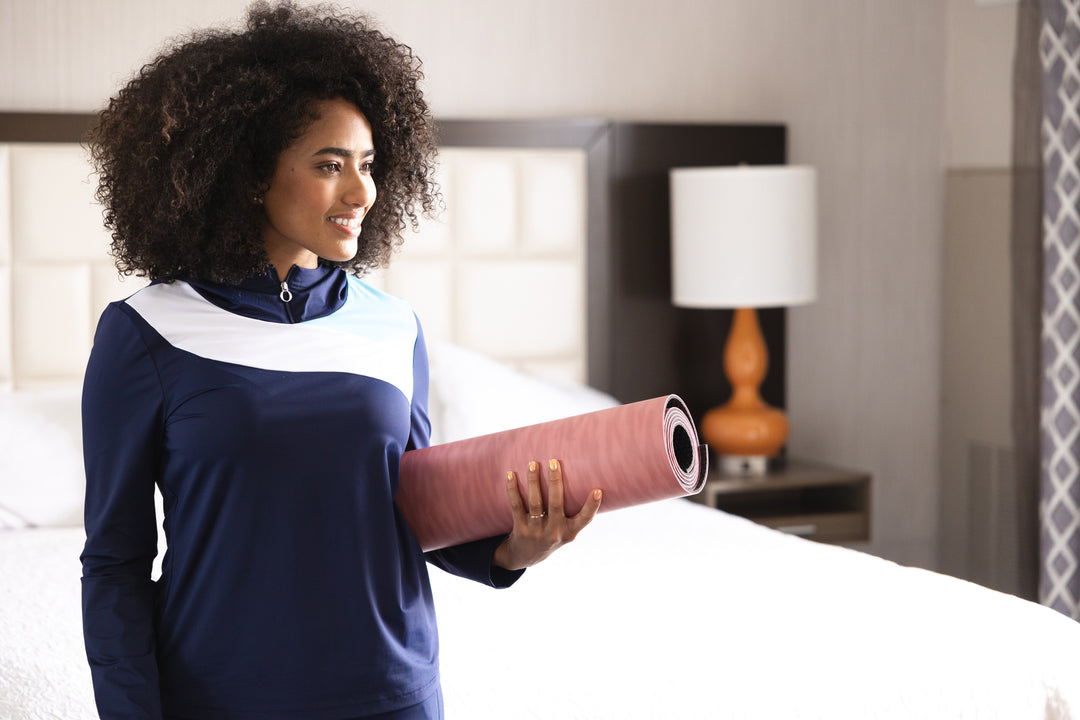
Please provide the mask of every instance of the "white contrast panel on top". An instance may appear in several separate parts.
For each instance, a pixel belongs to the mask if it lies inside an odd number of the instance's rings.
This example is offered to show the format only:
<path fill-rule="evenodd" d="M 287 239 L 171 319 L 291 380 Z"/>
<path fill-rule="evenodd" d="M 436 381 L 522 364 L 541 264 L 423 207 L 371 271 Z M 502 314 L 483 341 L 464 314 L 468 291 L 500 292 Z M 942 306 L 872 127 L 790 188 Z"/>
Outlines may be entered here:
<path fill-rule="evenodd" d="M 102 208 L 94 198 L 96 183 L 84 149 L 76 144 L 22 144 L 10 146 L 10 173 L 18 181 L 12 183 L 11 231 L 16 257 L 22 260 L 37 262 L 48 261 L 99 260 L 107 250 L 110 238 L 103 225 Z"/>
<path fill-rule="evenodd" d="M 226 311 L 206 300 L 188 284 L 180 281 L 153 285 L 128 298 L 126 302 L 172 346 L 207 359 L 249 367 L 290 372 L 339 372 L 375 378 L 396 386 L 411 403 L 413 386 L 413 354 L 416 336 L 416 322 L 412 310 L 402 301 L 373 290 L 352 277 L 346 302 L 336 313 L 303 323 L 291 324 L 263 321 Z"/>

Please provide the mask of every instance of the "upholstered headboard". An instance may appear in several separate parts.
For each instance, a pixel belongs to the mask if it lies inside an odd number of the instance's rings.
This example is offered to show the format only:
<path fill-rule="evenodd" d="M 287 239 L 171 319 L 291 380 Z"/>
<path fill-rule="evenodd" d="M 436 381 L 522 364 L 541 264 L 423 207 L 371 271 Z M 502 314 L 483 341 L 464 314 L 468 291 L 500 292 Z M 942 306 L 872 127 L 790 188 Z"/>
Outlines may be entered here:
<path fill-rule="evenodd" d="M 534 374 L 582 382 L 586 379 L 585 165 L 583 152 L 572 149 L 486 149 L 445 147 L 440 154 L 440 182 L 446 207 L 438 220 L 425 222 L 419 233 L 409 236 L 389 266 L 371 280 L 410 302 L 422 320 L 427 338 L 450 341 L 493 357 Z"/>
<path fill-rule="evenodd" d="M 81 148 L 76 144 L 0 143 L 0 238 L 0 293 L 4 311 L 0 315 L 0 387 L 30 388 L 78 382 L 82 376 L 97 317 L 106 304 L 140 286 L 137 281 L 122 282 L 107 255 L 109 238 L 102 225 L 100 207 L 93 203 L 93 182 Z"/>
<path fill-rule="evenodd" d="M 409 237 L 389 268 L 370 279 L 413 303 L 431 341 L 448 340 L 540 375 L 584 381 L 627 402 L 672 392 L 682 395 L 696 414 L 728 394 L 717 369 L 729 312 L 677 309 L 670 305 L 667 169 L 678 166 L 782 163 L 786 152 L 783 126 L 621 123 L 602 121 L 440 121 L 441 177 L 447 209 L 439 222 L 426 223 L 419 234 Z M 81 378 L 97 317 L 107 302 L 129 295 L 145 281 L 136 277 L 120 281 L 107 254 L 108 239 L 93 195 L 95 184 L 80 139 L 94 118 L 89 115 L 0 113 L 0 390 L 77 383 Z M 772 309 L 761 314 L 773 366 L 762 392 L 771 403 L 783 406 L 784 311 Z"/>
<path fill-rule="evenodd" d="M 586 380 L 585 258 L 585 152 L 574 148 L 446 148 L 441 154 L 439 180 L 447 207 L 438 220 L 425 222 L 419 234 L 410 235 L 389 269 L 372 274 L 370 281 L 408 299 L 422 318 L 429 341 L 452 341 L 540 375 Z M 119 278 L 107 253 L 109 238 L 101 223 L 101 209 L 93 197 L 95 185 L 85 150 L 78 142 L 0 142 L 0 219 L 0 292 L 6 310 L 0 317 L 0 387 L 28 388 L 76 383 L 81 379 L 97 318 L 107 303 L 126 296 L 146 282 L 140 278 Z"/>

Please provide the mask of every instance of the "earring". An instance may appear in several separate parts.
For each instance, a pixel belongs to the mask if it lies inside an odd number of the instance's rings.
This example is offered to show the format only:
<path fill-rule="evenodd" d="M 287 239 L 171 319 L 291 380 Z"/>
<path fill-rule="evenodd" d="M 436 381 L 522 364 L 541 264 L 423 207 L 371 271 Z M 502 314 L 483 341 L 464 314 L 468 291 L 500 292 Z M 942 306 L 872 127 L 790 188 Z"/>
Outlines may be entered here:
<path fill-rule="evenodd" d="M 253 202 L 257 204 L 262 204 L 263 202 L 263 194 L 261 193 L 255 193 L 253 196 Z"/>

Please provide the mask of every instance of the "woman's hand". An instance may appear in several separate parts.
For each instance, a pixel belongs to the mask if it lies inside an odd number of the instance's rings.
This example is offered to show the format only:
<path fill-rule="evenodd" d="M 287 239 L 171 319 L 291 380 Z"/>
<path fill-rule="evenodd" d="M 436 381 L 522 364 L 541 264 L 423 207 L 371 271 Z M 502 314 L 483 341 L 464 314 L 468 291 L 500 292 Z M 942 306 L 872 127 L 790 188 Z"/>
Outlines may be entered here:
<path fill-rule="evenodd" d="M 506 489 L 514 520 L 513 528 L 508 538 L 496 549 L 493 560 L 494 564 L 507 570 L 517 570 L 531 566 L 543 560 L 560 547 L 572 541 L 582 529 L 592 521 L 599 509 L 602 493 L 598 488 L 593 491 L 578 514 L 567 518 L 564 509 L 564 495 L 561 464 L 555 459 L 549 461 L 548 506 L 545 511 L 540 485 L 540 468 L 538 463 L 530 461 L 527 480 L 528 496 L 527 502 L 521 497 L 516 472 L 507 473 Z"/>

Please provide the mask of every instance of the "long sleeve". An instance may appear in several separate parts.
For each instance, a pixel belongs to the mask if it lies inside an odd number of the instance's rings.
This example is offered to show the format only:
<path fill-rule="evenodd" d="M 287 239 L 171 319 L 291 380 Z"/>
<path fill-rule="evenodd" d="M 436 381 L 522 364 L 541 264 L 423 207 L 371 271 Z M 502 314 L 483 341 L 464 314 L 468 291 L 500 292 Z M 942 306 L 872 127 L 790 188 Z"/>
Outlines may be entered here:
<path fill-rule="evenodd" d="M 509 571 L 496 566 L 491 562 L 496 549 L 507 537 L 502 535 L 425 553 L 426 561 L 452 574 L 497 588 L 508 588 L 523 574 L 524 570 Z M 426 346 L 421 328 L 418 320 L 416 347 L 414 353 L 414 378 L 411 429 L 409 449 L 427 447 L 430 443 L 431 426 L 427 411 L 429 376 Z"/>
<path fill-rule="evenodd" d="M 105 311 L 99 324 L 84 383 L 83 400 L 84 457 L 87 480 L 85 507 L 86 544 L 81 559 L 83 567 L 82 592 L 84 637 L 99 712 L 102 719 L 154 719 L 162 717 L 157 663 L 155 656 L 154 615 L 155 589 L 150 573 L 157 548 L 154 494 L 163 430 L 162 391 L 153 361 L 143 340 L 124 307 L 114 304 Z"/>

